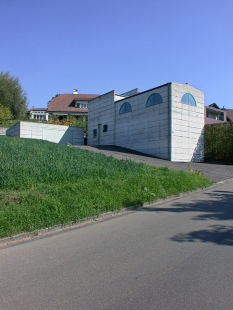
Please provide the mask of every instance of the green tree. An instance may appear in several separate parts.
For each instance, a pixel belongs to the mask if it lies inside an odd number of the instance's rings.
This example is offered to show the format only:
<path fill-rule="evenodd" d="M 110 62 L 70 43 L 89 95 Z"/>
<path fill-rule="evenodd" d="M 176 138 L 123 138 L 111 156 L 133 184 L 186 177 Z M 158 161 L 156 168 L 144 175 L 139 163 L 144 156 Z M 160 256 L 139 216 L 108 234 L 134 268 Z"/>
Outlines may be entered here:
<path fill-rule="evenodd" d="M 0 75 L 0 105 L 1 105 L 9 109 L 14 119 L 21 119 L 25 117 L 27 111 L 28 101 L 27 95 L 26 93 L 22 88 L 18 78 L 14 77 L 9 74 L 9 72 L 4 72 L 6 73 L 1 72 Z"/>
<path fill-rule="evenodd" d="M 3 123 L 5 121 L 10 120 L 12 116 L 11 117 L 11 113 L 9 108 L 4 106 L 1 103 L 0 106 L 0 123 Z"/>

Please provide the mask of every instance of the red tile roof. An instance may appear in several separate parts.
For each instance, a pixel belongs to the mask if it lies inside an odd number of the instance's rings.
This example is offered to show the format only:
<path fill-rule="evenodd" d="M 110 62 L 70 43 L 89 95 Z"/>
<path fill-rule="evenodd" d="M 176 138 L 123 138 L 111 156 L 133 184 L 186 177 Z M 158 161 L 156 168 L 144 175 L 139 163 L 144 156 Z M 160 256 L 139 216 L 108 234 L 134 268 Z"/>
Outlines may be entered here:
<path fill-rule="evenodd" d="M 86 101 L 87 102 L 99 96 L 100 95 L 90 94 L 62 94 L 54 98 L 49 102 L 48 111 L 49 112 L 88 112 L 88 108 L 77 108 L 76 109 L 74 100 L 82 101 Z"/>
<path fill-rule="evenodd" d="M 35 107 L 31 108 L 28 110 L 28 112 L 33 111 L 47 111 L 47 108 L 33 108 Z"/>

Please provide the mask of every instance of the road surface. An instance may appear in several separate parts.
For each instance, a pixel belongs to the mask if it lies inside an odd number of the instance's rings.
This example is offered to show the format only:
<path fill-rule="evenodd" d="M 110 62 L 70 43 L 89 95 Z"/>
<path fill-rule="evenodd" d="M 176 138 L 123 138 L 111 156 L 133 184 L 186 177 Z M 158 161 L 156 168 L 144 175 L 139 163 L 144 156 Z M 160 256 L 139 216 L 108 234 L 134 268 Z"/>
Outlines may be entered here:
<path fill-rule="evenodd" d="M 233 309 L 233 182 L 231 181 L 209 189 L 159 204 L 150 205 L 135 211 L 128 212 L 63 232 L 58 232 L 42 237 L 36 237 L 32 239 L 2 246 L 0 250 L 0 306 L 1 310 L 52 309 L 89 309 L 93 310 L 104 309 L 180 309 Z"/>

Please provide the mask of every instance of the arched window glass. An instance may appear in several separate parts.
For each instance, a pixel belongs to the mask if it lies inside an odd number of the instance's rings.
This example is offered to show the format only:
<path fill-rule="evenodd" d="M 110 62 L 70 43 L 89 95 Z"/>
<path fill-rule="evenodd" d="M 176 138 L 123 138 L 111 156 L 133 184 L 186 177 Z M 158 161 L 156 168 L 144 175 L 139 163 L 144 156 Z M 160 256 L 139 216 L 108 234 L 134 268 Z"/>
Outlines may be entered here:
<path fill-rule="evenodd" d="M 156 93 L 154 93 L 150 95 L 146 103 L 146 107 L 147 107 L 163 103 L 163 100 L 160 94 Z"/>
<path fill-rule="evenodd" d="M 126 103 L 123 103 L 119 111 L 119 114 L 124 114 L 130 112 L 132 112 L 132 108 L 129 102 L 124 102 Z"/>
<path fill-rule="evenodd" d="M 194 97 L 189 93 L 185 93 L 182 97 L 181 102 L 187 104 L 191 105 L 196 106 L 196 102 Z"/>

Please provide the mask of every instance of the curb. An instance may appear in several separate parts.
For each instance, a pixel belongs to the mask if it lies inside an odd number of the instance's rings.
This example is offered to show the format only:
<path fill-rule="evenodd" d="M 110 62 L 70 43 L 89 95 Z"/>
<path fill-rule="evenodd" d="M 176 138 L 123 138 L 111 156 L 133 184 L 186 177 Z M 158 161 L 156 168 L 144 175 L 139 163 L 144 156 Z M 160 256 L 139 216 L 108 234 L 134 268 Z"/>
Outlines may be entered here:
<path fill-rule="evenodd" d="M 205 188 L 201 188 L 190 192 L 184 193 L 180 193 L 179 195 L 157 200 L 153 202 L 146 202 L 141 205 L 136 205 L 125 208 L 120 209 L 113 211 L 106 212 L 101 214 L 86 218 L 81 219 L 75 222 L 68 222 L 70 223 L 56 225 L 48 228 L 44 228 L 39 230 L 35 230 L 31 232 L 27 232 L 18 234 L 10 237 L 0 238 L 0 248 L 2 245 L 6 245 L 11 242 L 17 241 L 21 241 L 27 238 L 32 238 L 44 235 L 53 232 L 61 231 L 68 228 L 72 228 L 74 229 L 82 224 L 86 224 L 94 222 L 100 220 L 132 211 L 137 210 L 146 206 L 155 206 L 159 205 L 191 195 L 196 193 L 205 191 L 212 188 L 217 187 L 228 182 L 233 181 L 233 177 L 213 184 Z"/>

